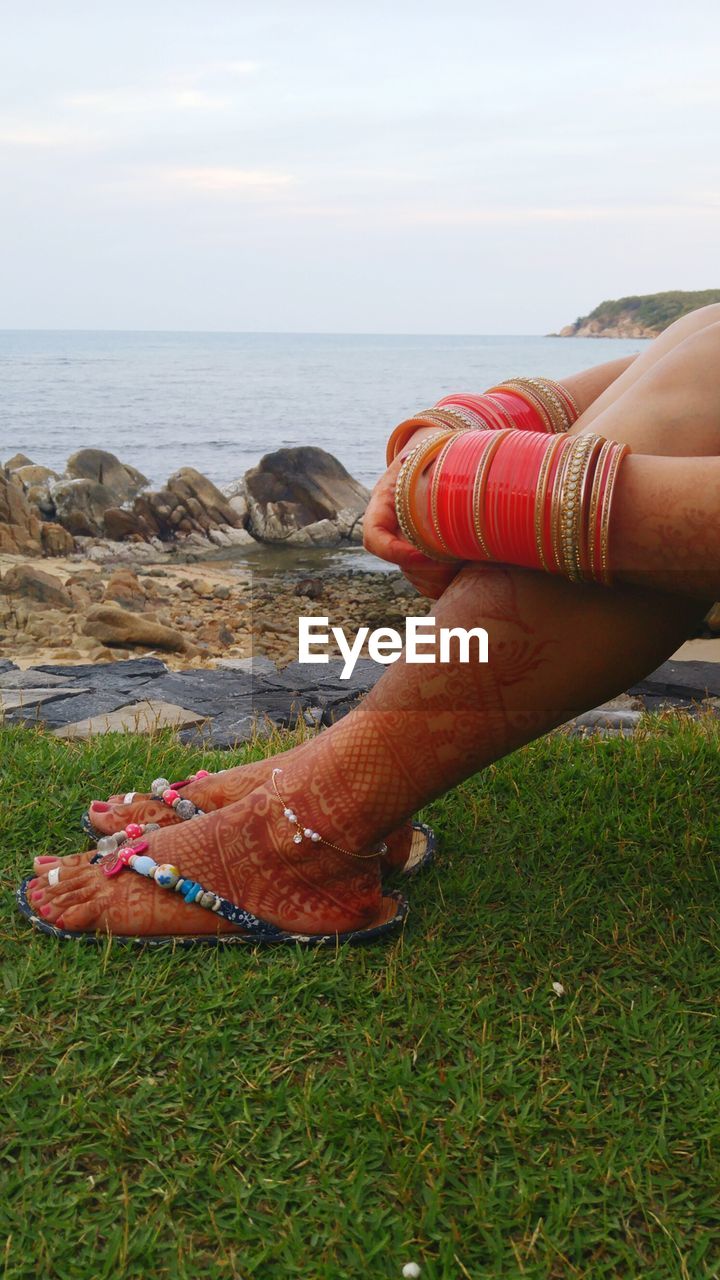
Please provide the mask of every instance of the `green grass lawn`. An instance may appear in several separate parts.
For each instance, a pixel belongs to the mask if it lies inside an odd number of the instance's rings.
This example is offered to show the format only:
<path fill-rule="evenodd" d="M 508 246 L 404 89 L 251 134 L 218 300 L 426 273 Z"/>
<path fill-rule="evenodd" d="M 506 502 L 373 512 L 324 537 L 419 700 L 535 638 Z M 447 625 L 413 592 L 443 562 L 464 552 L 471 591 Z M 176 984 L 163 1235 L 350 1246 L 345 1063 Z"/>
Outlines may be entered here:
<path fill-rule="evenodd" d="M 682 1277 L 693 1280 L 720 1272 L 720 1028 L 718 724 L 667 720 L 630 741 L 546 739 L 490 769 L 427 810 L 442 842 L 438 867 L 409 887 L 413 908 L 404 937 L 388 945 L 337 951 L 286 949 L 137 953 L 108 945 L 96 950 L 37 936 L 16 913 L 11 892 L 35 853 L 84 848 L 77 821 L 86 800 L 198 767 L 222 767 L 228 757 L 185 750 L 171 740 L 112 737 L 72 746 L 31 731 L 1 731 L 3 875 L 1 959 L 0 1276 L 5 1279 L 300 1277 L 310 1280 L 400 1277 L 404 1262 L 418 1260 L 424 1280 L 494 1277 Z"/>

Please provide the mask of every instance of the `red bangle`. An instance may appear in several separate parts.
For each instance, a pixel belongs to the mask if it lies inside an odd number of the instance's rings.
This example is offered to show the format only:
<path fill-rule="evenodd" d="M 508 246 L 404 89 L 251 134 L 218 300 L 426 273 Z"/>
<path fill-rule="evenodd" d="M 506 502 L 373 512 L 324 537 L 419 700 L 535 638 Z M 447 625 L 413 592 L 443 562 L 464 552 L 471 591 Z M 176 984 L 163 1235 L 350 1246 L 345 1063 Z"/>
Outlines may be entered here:
<path fill-rule="evenodd" d="M 444 554 L 436 558 L 477 561 L 488 560 L 563 574 L 572 581 L 597 581 L 610 584 L 609 538 L 612 503 L 618 471 L 628 448 L 587 431 L 576 435 L 486 429 L 445 432 L 418 446 L 397 487 L 398 520 L 404 533 L 427 554 L 434 555 L 437 546 Z M 414 483 L 434 459 L 426 513 L 420 513 Z"/>

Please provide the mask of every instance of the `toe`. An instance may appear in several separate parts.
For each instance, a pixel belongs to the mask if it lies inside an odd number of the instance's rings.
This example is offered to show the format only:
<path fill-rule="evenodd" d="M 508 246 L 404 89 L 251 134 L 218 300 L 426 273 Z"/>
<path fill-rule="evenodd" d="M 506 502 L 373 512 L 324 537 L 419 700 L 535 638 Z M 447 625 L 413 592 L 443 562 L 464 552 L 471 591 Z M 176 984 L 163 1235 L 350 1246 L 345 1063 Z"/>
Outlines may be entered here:
<path fill-rule="evenodd" d="M 95 902 L 101 895 L 103 880 L 99 867 L 85 865 L 66 870 L 63 866 L 56 884 L 50 884 L 47 875 L 38 877 L 37 883 L 30 891 L 30 900 L 44 918 L 53 923 L 69 909 Z"/>
<path fill-rule="evenodd" d="M 133 822 L 143 824 L 154 822 L 162 826 L 172 825 L 178 821 L 173 811 L 161 802 L 150 798 L 140 798 L 126 805 L 120 797 L 120 803 L 107 805 L 103 802 L 93 801 L 89 807 L 88 814 L 92 826 L 104 835 L 115 834 L 125 829 L 128 823 Z"/>
<path fill-rule="evenodd" d="M 36 875 L 40 876 L 46 873 L 54 867 L 71 868 L 88 865 L 94 850 L 79 854 L 67 855 L 63 857 L 46 855 L 35 858 L 33 865 Z"/>

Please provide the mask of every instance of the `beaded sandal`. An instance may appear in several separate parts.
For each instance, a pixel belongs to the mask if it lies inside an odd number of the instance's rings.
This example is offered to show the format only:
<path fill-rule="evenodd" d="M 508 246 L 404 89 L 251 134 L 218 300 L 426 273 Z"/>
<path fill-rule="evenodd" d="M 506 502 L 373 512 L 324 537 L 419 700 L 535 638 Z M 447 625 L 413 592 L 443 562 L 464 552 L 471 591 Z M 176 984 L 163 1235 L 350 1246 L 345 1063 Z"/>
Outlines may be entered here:
<path fill-rule="evenodd" d="M 408 901 L 396 891 L 383 896 L 382 903 L 386 908 L 395 905 L 394 914 L 377 924 L 341 933 L 310 934 L 287 931 L 268 922 L 188 878 L 184 878 L 179 870 L 171 864 L 159 864 L 145 852 L 149 847 L 147 841 L 141 841 L 96 856 L 92 861 L 100 863 L 105 874 L 110 877 L 128 869 L 154 880 L 159 889 L 180 893 L 186 903 L 208 910 L 237 927 L 238 933 L 139 936 L 71 931 L 50 923 L 36 913 L 28 898 L 29 877 L 23 881 L 15 893 L 18 910 L 36 930 L 62 940 L 75 939 L 101 946 L 110 936 L 116 942 L 135 947 L 173 946 L 184 949 L 199 946 L 298 944 L 308 946 L 335 946 L 341 944 L 359 944 L 378 940 L 399 931 L 405 923 L 409 909 Z"/>

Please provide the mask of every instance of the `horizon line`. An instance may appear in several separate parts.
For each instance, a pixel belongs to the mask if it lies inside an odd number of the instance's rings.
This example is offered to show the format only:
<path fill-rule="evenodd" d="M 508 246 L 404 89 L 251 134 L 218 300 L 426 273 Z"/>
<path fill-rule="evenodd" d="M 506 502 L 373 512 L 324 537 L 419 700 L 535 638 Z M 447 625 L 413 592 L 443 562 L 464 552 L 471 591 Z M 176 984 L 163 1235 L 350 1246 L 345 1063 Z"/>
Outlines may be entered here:
<path fill-rule="evenodd" d="M 153 328 L 69 327 L 47 326 L 0 326 L 0 334 L 7 333 L 101 333 L 112 334 L 121 333 L 217 335 L 230 336 L 296 336 L 319 337 L 499 337 L 513 338 L 544 337 L 560 337 L 558 333 L 538 332 L 455 332 L 352 330 L 278 330 Z"/>

